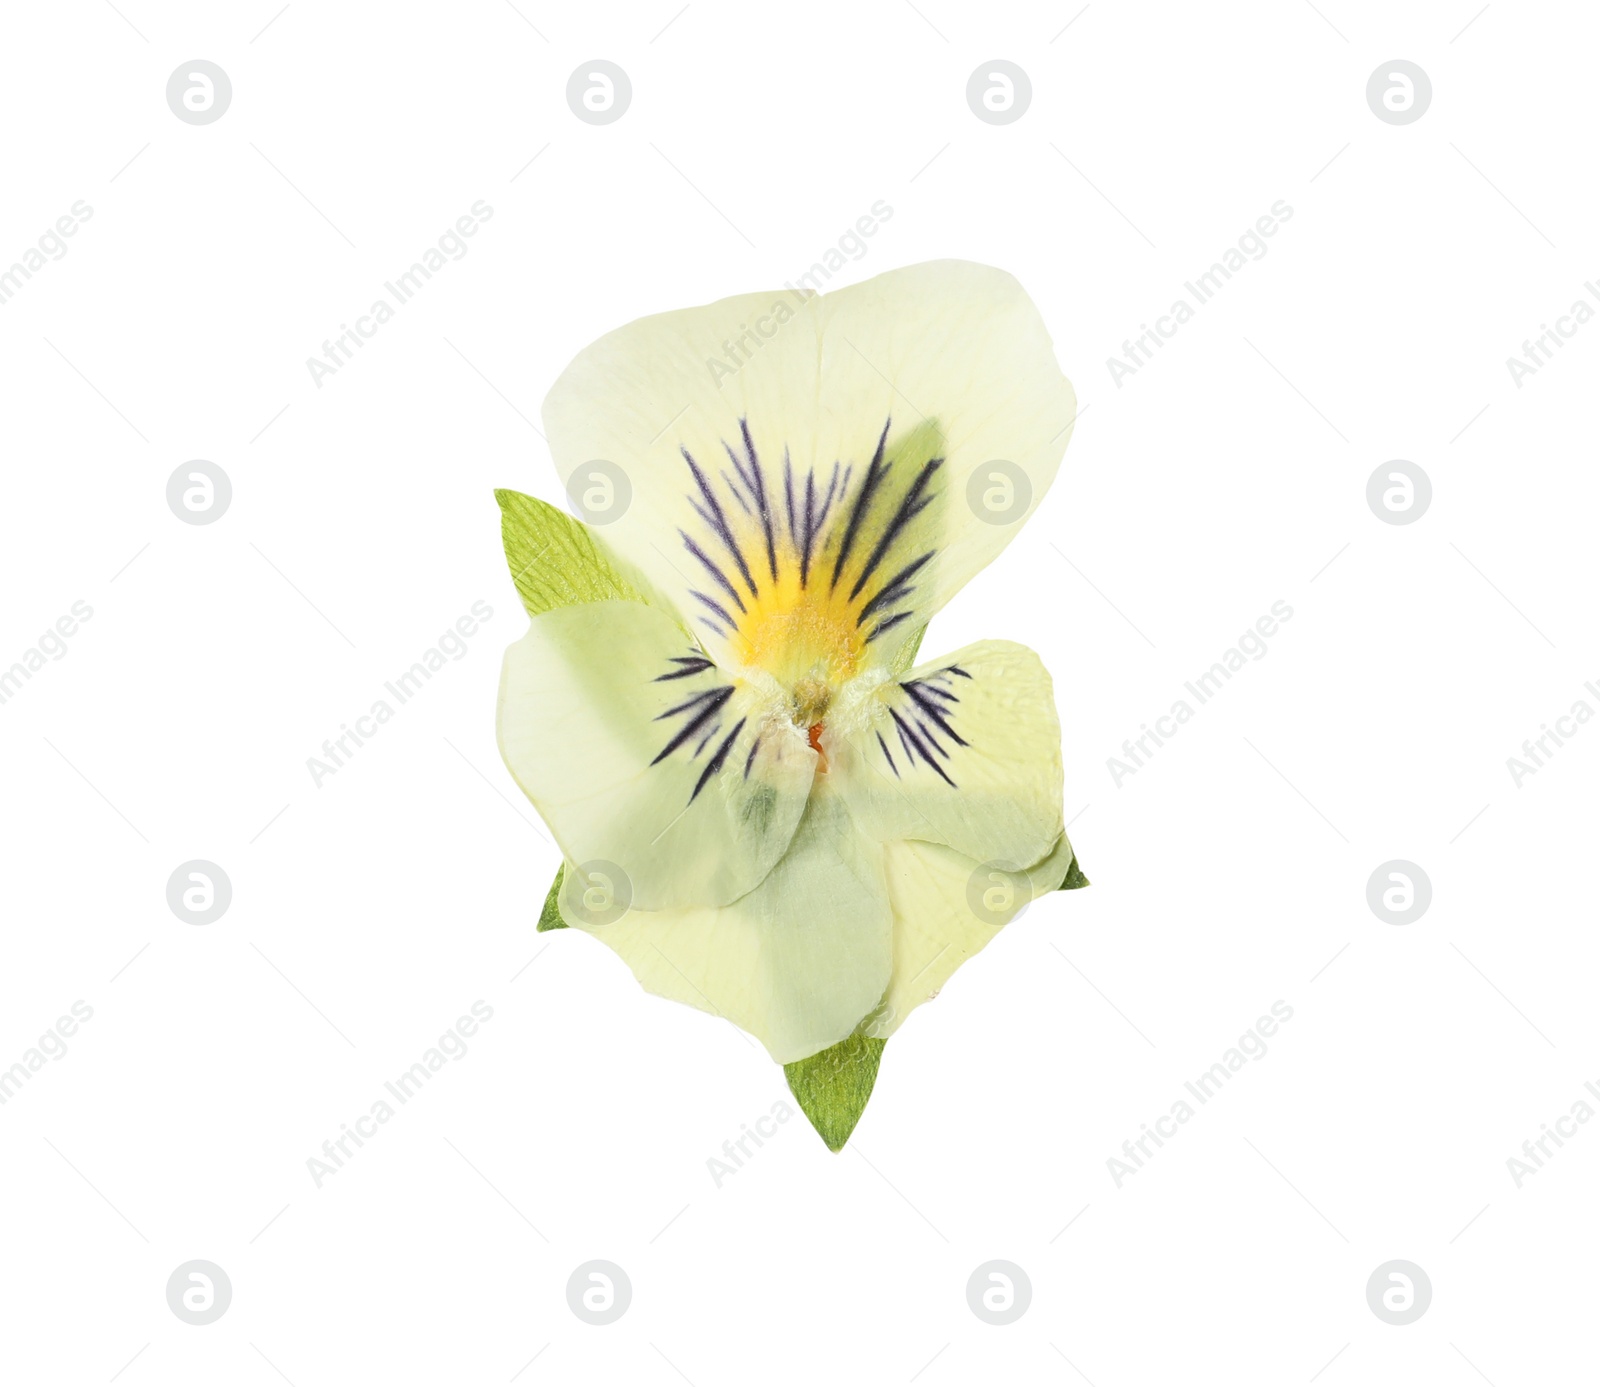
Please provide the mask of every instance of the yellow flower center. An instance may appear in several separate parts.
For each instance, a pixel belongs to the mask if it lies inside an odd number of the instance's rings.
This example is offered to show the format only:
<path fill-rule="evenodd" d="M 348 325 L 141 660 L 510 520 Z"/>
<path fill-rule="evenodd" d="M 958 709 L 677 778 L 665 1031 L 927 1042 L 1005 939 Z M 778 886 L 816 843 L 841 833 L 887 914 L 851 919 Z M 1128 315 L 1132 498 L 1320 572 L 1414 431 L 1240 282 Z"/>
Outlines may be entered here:
<path fill-rule="evenodd" d="M 945 497 L 939 485 L 944 435 L 935 421 L 926 421 L 890 444 L 887 417 L 870 454 L 833 462 L 826 474 L 810 468 L 802 475 L 793 470 L 785 447 L 781 474 L 763 467 L 748 421 L 740 420 L 739 445 L 723 442 L 731 472 L 680 447 L 692 484 L 685 498 L 698 522 L 679 533 L 699 572 L 689 593 L 702 609 L 697 619 L 724 641 L 731 668 L 766 689 L 769 716 L 783 713 L 814 742 L 841 690 L 869 669 L 888 666 L 913 627 L 938 550 L 939 520 L 924 515 Z"/>
<path fill-rule="evenodd" d="M 787 694 L 789 714 L 796 726 L 807 730 L 822 722 L 837 690 L 858 672 L 866 642 L 846 591 L 814 576 L 804 588 L 797 572 L 781 572 L 777 582 L 765 587 L 739 619 L 731 640 L 741 664 L 768 674 Z"/>

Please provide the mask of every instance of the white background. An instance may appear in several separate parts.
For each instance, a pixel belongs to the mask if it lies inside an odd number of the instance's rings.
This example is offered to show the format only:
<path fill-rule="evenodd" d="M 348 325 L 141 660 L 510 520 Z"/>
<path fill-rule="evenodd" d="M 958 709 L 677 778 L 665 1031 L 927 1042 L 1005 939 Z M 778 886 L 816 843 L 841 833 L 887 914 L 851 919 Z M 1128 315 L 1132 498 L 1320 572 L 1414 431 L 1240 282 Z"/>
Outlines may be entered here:
<path fill-rule="evenodd" d="M 79 998 L 95 1015 L 0 1111 L 0 1377 L 15 1383 L 910 1383 L 1521 1383 L 1572 1381 L 1591 1358 L 1600 1127 L 1585 1127 L 1518 1189 L 1505 1163 L 1600 1080 L 1591 866 L 1598 729 L 1585 728 L 1518 789 L 1505 761 L 1600 678 L 1592 618 L 1595 325 L 1517 389 L 1505 364 L 1596 279 L 1594 14 L 1579 4 L 1089 4 L 541 5 L 192 5 L 78 0 L 6 9 L 0 262 L 18 258 L 79 198 L 94 216 L 0 311 L 6 489 L 0 512 L 0 664 L 9 666 L 80 599 L 94 616 L 0 711 L 6 860 L 0 1066 L 12 1064 Z M 948 255 L 1004 266 L 1035 296 L 1085 408 L 1059 480 L 1032 524 L 929 630 L 928 655 L 986 636 L 1031 643 L 1056 676 L 1073 837 L 1093 888 L 1038 903 L 895 1037 L 851 1146 L 831 1156 L 798 1116 L 718 1188 L 706 1162 L 787 1094 L 780 1070 L 732 1027 L 643 994 L 607 949 L 533 926 L 558 857 L 497 759 L 492 716 L 500 653 L 525 627 L 499 548 L 495 485 L 559 498 L 537 422 L 542 394 L 577 349 L 627 319 L 794 279 L 881 198 L 894 214 L 835 284 Z M 493 219 L 353 361 L 317 388 L 304 363 L 480 198 Z M 319 1189 L 306 1164 L 479 998 L 495 1009 L 469 1049 Z M 1119 1189 L 1106 1163 L 1279 998 L 1295 1009 L 1268 1049 Z M 479 599 L 495 613 L 453 662 L 320 789 L 305 763 Z M 1280 198 L 1293 219 L 1149 364 L 1117 386 L 1105 363 Z M 1278 600 L 1295 615 L 1225 690 L 1119 788 L 1106 762 Z M 597 56 L 630 73 L 633 106 L 612 126 L 583 125 L 565 105 L 567 75 Z M 626 1268 L 634 1302 L 612 1327 L 581 1324 L 565 1302 L 569 1273 L 595 1257 Z M 198 56 L 228 71 L 234 99 L 216 124 L 184 125 L 165 105 L 168 74 Z M 1013 125 L 982 124 L 964 100 L 973 68 L 1003 56 L 1031 75 L 1032 107 Z M 1366 106 L 1368 74 L 1398 56 L 1429 72 L 1433 105 L 1414 125 L 1385 125 Z M 164 500 L 168 475 L 198 457 L 229 473 L 233 505 L 215 525 L 182 525 Z M 1397 457 L 1427 470 L 1435 497 L 1417 524 L 1381 524 L 1364 499 L 1369 474 Z M 1396 928 L 1367 908 L 1366 879 L 1393 857 L 1422 865 L 1435 894 L 1420 922 Z M 234 1298 L 223 1319 L 194 1328 L 167 1309 L 167 1276 L 194 1257 L 225 1268 Z M 1416 1324 L 1389 1326 L 1367 1308 L 1367 1277 L 1395 1257 L 1426 1269 L 1434 1301 Z M 1027 1271 L 1032 1307 L 1006 1328 L 968 1311 L 966 1278 L 993 1257 Z M 174 918 L 165 881 L 194 857 L 226 869 L 233 905 L 204 928 Z"/>

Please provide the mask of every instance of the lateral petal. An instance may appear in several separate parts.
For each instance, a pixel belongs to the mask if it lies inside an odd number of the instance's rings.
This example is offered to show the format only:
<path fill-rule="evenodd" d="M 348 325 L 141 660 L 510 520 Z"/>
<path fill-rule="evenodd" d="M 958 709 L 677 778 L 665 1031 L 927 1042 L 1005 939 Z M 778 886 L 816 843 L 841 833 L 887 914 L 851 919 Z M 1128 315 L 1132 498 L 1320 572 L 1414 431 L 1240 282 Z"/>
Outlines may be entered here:
<path fill-rule="evenodd" d="M 556 608 L 532 619 L 528 633 L 505 652 L 497 724 L 502 755 L 515 780 L 542 814 L 568 860 L 581 865 L 599 861 L 622 870 L 632 903 L 641 909 L 726 904 L 756 887 L 781 859 L 801 819 L 818 759 L 802 732 L 772 710 L 771 694 L 720 672 L 667 612 L 638 602 L 606 601 Z"/>
<path fill-rule="evenodd" d="M 997 861 L 1013 866 L 1041 860 L 1063 830 L 1061 736 L 1050 677 L 1034 651 L 1009 641 L 982 641 L 875 686 L 866 680 L 847 690 L 821 739 L 829 773 L 864 831 L 887 843 L 907 839 L 943 844 L 979 862 Z"/>

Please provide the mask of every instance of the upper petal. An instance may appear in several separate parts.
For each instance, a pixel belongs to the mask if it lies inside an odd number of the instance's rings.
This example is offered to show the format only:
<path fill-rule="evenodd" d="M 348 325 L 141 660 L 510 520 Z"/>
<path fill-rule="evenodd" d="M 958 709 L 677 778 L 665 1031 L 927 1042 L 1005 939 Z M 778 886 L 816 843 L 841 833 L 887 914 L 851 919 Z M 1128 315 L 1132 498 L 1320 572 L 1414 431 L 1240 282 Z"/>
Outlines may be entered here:
<path fill-rule="evenodd" d="M 1019 869 L 1044 857 L 1063 831 L 1061 736 L 1049 674 L 1034 651 L 1013 642 L 983 640 L 895 679 L 875 683 L 870 676 L 847 689 L 821 738 L 829 780 L 846 799 L 863 830 L 887 842 L 910 839 L 947 845 L 975 861 Z"/>
<path fill-rule="evenodd" d="M 1077 409 L 1036 308 L 1011 275 L 980 265 L 946 260 L 893 271 L 853 287 L 805 299 L 794 289 L 749 295 L 634 322 L 580 352 L 548 395 L 543 414 L 558 469 L 571 490 L 598 459 L 622 468 L 632 497 L 608 516 L 608 535 L 689 613 L 721 664 L 773 668 L 774 650 L 803 639 L 836 678 L 892 660 L 899 647 L 1012 537 L 1053 480 Z"/>
<path fill-rule="evenodd" d="M 632 910 L 612 921 L 583 906 L 583 879 L 569 868 L 564 877 L 560 904 L 566 923 L 598 937 L 624 958 L 645 990 L 726 1018 L 758 1038 L 777 1062 L 788 1063 L 827 1048 L 847 1036 L 882 999 L 890 977 L 890 914 L 881 848 L 857 831 L 843 802 L 821 786 L 812 796 L 789 850 L 765 881 L 749 894 L 725 906 L 655 911 Z"/>
<path fill-rule="evenodd" d="M 544 816 L 567 858 L 580 865 L 599 861 L 623 869 L 634 904 L 644 909 L 729 902 L 766 878 L 789 844 L 805 806 L 818 756 L 788 719 L 770 715 L 769 701 L 745 683 L 727 678 L 696 649 L 683 629 L 663 610 L 636 602 L 605 601 L 554 609 L 532 619 L 528 633 L 505 652 L 497 723 L 502 754 L 516 781 Z"/>

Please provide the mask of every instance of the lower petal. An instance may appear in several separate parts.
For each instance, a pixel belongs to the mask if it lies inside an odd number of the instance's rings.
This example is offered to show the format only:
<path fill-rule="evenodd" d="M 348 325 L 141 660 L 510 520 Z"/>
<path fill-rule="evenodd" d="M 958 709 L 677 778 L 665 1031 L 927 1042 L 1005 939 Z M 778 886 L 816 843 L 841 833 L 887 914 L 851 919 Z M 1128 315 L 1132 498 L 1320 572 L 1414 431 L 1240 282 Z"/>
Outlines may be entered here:
<path fill-rule="evenodd" d="M 1011 870 L 1003 864 L 980 864 L 944 846 L 911 841 L 889 845 L 886 860 L 890 899 L 894 918 L 891 979 L 881 1005 L 862 1028 L 866 1035 L 885 1039 L 894 1033 L 914 1008 L 934 998 L 955 970 L 979 951 L 1030 902 L 1059 888 L 1074 857 L 1071 845 L 1063 832 L 1045 858 L 1025 869 Z"/>
<path fill-rule="evenodd" d="M 759 887 L 727 906 L 650 911 L 631 910 L 608 924 L 583 904 L 583 882 L 569 868 L 560 898 L 563 919 L 608 944 L 627 963 L 645 990 L 728 1019 L 760 1040 L 778 1064 L 805 1058 L 844 1039 L 881 1000 L 890 977 L 890 908 L 881 848 L 858 833 L 843 802 L 820 787 L 812 795 L 789 849 Z"/>

